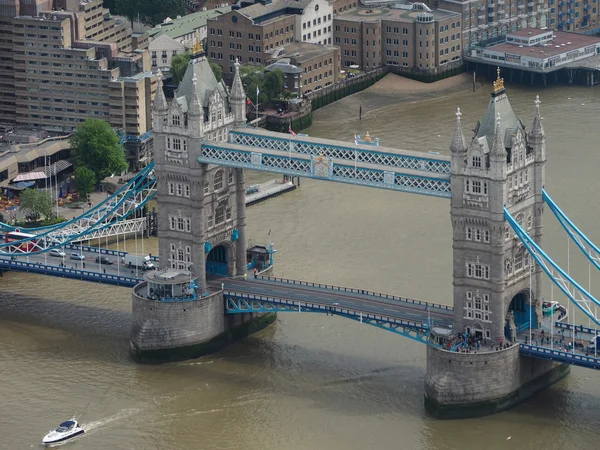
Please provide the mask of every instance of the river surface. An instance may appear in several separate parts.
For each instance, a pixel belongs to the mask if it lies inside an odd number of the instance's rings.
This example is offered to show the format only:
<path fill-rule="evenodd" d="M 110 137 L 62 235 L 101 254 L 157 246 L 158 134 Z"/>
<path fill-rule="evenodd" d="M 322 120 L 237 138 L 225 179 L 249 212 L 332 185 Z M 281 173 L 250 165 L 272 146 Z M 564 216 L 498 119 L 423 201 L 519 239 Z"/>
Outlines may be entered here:
<path fill-rule="evenodd" d="M 600 436 L 600 374 L 576 367 L 566 379 L 510 411 L 481 419 L 439 422 L 424 415 L 423 382 L 425 371 L 425 346 L 408 339 L 342 318 L 282 312 L 274 325 L 220 353 L 191 361 L 152 366 L 135 365 L 128 356 L 128 336 L 131 317 L 130 290 L 33 275 L 10 273 L 0 279 L 0 448 L 9 450 L 37 448 L 43 435 L 60 421 L 77 414 L 89 432 L 68 449 L 240 449 L 257 450 L 374 449 L 429 450 L 534 449 L 597 449 Z M 248 209 L 249 235 L 258 245 L 267 242 L 268 229 L 277 248 L 276 272 L 279 276 L 375 290 L 451 305 L 451 234 L 448 200 L 303 179 L 300 189 Z M 600 114 L 600 89 L 562 87 L 539 90 L 548 144 L 547 187 L 554 199 L 595 242 L 600 241 L 600 232 L 598 121 Z M 309 135 L 351 141 L 354 134 L 368 131 L 386 146 L 447 153 L 455 122 L 455 107 L 461 106 L 465 131 L 482 118 L 489 98 L 489 85 L 475 92 L 464 92 L 418 103 L 400 103 L 378 109 L 374 98 L 359 124 L 356 98 L 348 98 L 316 112 Z M 547 208 L 544 248 L 562 264 L 567 266 L 567 240 Z M 516 114 L 529 126 L 533 117 L 535 90 L 509 86 L 508 94 Z M 571 247 L 570 269 L 584 285 L 600 293 L 600 276 L 588 277 L 588 265 Z M 251 183 L 273 177 L 268 175 L 250 174 Z M 145 251 L 156 251 L 156 240 L 145 242 Z M 547 284 L 545 298 L 552 296 Z"/>

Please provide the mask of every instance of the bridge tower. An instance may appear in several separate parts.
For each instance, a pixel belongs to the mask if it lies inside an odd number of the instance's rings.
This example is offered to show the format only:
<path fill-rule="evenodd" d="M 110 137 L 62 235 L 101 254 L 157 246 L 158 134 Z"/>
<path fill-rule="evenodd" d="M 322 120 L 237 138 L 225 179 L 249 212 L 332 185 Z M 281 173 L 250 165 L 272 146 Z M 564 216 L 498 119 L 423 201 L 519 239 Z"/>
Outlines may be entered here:
<path fill-rule="evenodd" d="M 226 141 L 231 128 L 245 123 L 246 98 L 239 74 L 239 64 L 235 64 L 234 82 L 230 91 L 224 83 L 216 80 L 199 39 L 194 44 L 189 64 L 179 86 L 170 102 L 165 97 L 160 79 L 153 107 L 154 153 L 156 178 L 158 182 L 158 224 L 160 269 L 193 274 L 199 299 L 194 301 L 187 300 L 184 308 L 178 302 L 161 302 L 133 294 L 133 323 L 130 342 L 132 355 L 138 360 L 170 358 L 174 355 L 185 357 L 195 356 L 214 348 L 214 340 L 225 334 L 232 337 L 231 328 L 253 320 L 252 314 L 225 318 L 222 291 L 210 292 L 207 285 L 207 274 L 219 276 L 242 276 L 246 271 L 246 212 L 244 170 L 198 163 L 202 141 Z"/>
<path fill-rule="evenodd" d="M 531 328 L 536 329 L 541 320 L 541 268 L 535 264 L 504 218 L 504 206 L 537 243 L 541 245 L 543 208 L 542 189 L 544 183 L 546 154 L 545 135 L 540 116 L 540 100 L 536 98 L 533 125 L 529 131 L 512 110 L 499 69 L 485 116 L 477 125 L 469 143 L 462 132 L 460 108 L 456 114 L 456 126 L 451 145 L 451 218 L 453 234 L 453 274 L 454 330 L 481 340 L 482 347 L 479 353 L 460 353 L 428 347 L 428 372 L 425 385 L 426 406 L 429 411 L 438 417 L 458 417 L 487 414 L 509 407 L 566 374 L 569 368 L 544 361 L 520 357 L 518 344 L 502 350 L 501 345 L 516 343 L 516 335 Z"/>

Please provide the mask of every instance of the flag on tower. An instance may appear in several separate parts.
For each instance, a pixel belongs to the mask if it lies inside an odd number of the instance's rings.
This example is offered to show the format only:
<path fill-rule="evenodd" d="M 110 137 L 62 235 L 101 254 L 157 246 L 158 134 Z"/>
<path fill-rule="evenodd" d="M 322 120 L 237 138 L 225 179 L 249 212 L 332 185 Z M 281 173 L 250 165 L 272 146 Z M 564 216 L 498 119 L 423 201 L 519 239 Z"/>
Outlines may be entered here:
<path fill-rule="evenodd" d="M 296 134 L 291 127 L 290 125 L 288 129 L 288 130 L 290 134 L 292 134 L 293 137 L 296 137 L 297 136 L 297 132 Z"/>
<path fill-rule="evenodd" d="M 250 99 L 248 97 L 247 99 L 247 105 L 251 105 L 252 103 Z"/>
<path fill-rule="evenodd" d="M 355 146 L 356 144 L 358 147 L 359 143 L 358 141 L 358 137 L 356 134 L 354 137 Z"/>
<path fill-rule="evenodd" d="M 258 85 L 257 84 L 256 91 L 256 95 L 258 98 L 259 93 L 260 93 Z"/>

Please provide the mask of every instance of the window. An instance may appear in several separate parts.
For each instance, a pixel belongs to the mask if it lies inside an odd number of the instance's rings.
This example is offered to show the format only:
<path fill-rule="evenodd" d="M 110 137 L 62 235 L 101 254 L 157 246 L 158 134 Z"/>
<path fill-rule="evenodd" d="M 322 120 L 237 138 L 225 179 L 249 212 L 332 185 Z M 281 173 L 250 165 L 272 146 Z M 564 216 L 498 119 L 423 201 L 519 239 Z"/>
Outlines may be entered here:
<path fill-rule="evenodd" d="M 214 189 L 215 191 L 219 190 L 223 188 L 223 170 L 219 170 L 215 173 L 214 182 Z"/>
<path fill-rule="evenodd" d="M 481 157 L 479 156 L 473 156 L 472 159 L 472 166 L 477 168 L 481 168 Z"/>
<path fill-rule="evenodd" d="M 490 269 L 488 265 L 480 264 L 479 262 L 473 263 L 468 262 L 466 266 L 467 277 L 471 278 L 484 279 L 489 279 L 490 273 Z"/>
<path fill-rule="evenodd" d="M 230 170 L 228 174 L 228 184 L 233 184 L 234 180 L 234 174 L 233 170 Z"/>
<path fill-rule="evenodd" d="M 528 230 L 532 228 L 532 222 L 533 218 L 531 214 L 528 214 L 527 219 L 527 228 Z"/>
<path fill-rule="evenodd" d="M 180 126 L 180 116 L 178 115 L 172 115 L 172 125 L 175 126 Z"/>
<path fill-rule="evenodd" d="M 215 219 L 215 225 L 217 225 L 224 222 L 225 220 L 225 210 L 226 208 L 225 203 L 221 203 L 217 208 L 216 210 Z"/>

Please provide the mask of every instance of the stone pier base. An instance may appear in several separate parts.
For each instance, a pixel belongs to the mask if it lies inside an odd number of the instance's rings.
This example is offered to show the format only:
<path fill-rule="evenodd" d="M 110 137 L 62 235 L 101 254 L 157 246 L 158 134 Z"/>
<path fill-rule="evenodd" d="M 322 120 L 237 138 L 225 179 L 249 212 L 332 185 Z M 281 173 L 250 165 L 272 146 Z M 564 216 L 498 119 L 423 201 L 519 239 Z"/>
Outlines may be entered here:
<path fill-rule="evenodd" d="M 276 313 L 262 314 L 247 314 L 225 315 L 223 296 L 219 293 L 195 301 L 164 303 L 137 296 L 134 290 L 132 302 L 133 322 L 130 334 L 130 354 L 137 363 L 156 363 L 194 358 L 214 352 L 271 324 L 276 318 Z"/>
<path fill-rule="evenodd" d="M 454 419 L 484 416 L 502 411 L 512 407 L 563 378 L 569 373 L 571 366 L 519 355 L 519 345 L 510 348 L 495 352 L 485 353 L 456 353 L 427 345 L 427 374 L 425 380 L 425 408 L 428 414 L 440 419 Z"/>

